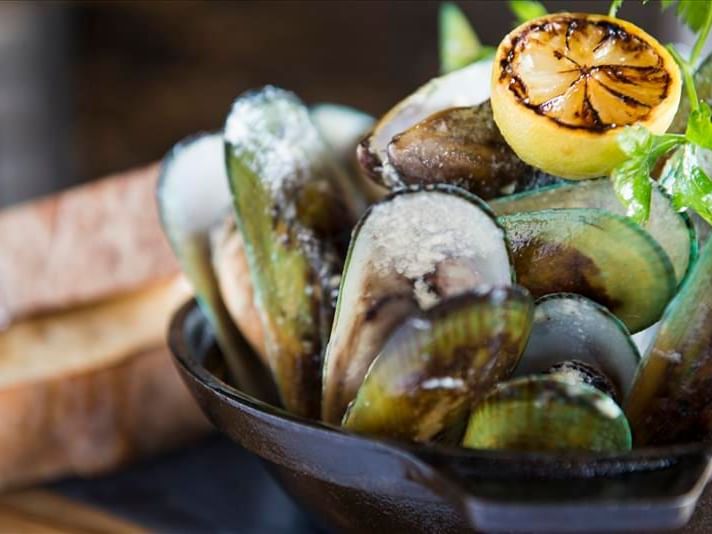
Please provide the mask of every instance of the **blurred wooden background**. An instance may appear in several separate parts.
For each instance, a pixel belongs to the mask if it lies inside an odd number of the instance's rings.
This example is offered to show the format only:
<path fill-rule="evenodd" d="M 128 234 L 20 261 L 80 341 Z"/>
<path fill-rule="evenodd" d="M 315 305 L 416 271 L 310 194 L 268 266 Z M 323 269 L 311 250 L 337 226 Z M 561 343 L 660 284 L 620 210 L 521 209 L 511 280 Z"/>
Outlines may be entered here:
<path fill-rule="evenodd" d="M 247 89 L 271 83 L 294 90 L 307 102 L 334 101 L 359 107 L 378 115 L 437 72 L 437 1 L 340 1 L 144 2 L 0 2 L 0 205 L 16 202 L 115 171 L 160 158 L 174 142 L 196 131 L 219 128 L 233 98 Z M 503 0 L 460 1 L 484 42 L 495 45 L 514 20 Z M 628 0 L 620 13 L 667 40 L 679 40 L 679 29 L 672 15 L 660 16 L 657 5 L 642 6 L 638 0 Z M 606 12 L 608 0 L 556 0 L 545 2 L 549 8 Z"/>

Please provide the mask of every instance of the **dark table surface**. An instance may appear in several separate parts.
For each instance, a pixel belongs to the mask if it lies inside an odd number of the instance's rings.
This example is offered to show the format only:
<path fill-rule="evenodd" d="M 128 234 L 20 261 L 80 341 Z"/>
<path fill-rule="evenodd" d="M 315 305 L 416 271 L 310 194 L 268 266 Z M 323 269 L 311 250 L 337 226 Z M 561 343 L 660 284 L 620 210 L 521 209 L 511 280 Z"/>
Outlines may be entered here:
<path fill-rule="evenodd" d="M 275 533 L 315 534 L 320 533 L 271 479 L 260 461 L 223 437 L 213 436 L 190 448 L 137 464 L 116 474 L 91 480 L 68 480 L 53 484 L 50 488 L 68 497 L 97 507 L 159 532 L 186 533 L 238 532 L 242 534 Z"/>
<path fill-rule="evenodd" d="M 70 498 L 84 502 L 159 532 L 182 533 L 203 533 L 236 532 L 243 534 L 271 533 L 324 534 L 289 499 L 273 481 L 260 461 L 222 436 L 213 436 L 190 448 L 137 464 L 116 474 L 90 480 L 68 480 L 53 484 L 50 488 Z M 710 488 L 688 527 L 678 532 L 682 534 L 712 534 L 712 488 Z"/>

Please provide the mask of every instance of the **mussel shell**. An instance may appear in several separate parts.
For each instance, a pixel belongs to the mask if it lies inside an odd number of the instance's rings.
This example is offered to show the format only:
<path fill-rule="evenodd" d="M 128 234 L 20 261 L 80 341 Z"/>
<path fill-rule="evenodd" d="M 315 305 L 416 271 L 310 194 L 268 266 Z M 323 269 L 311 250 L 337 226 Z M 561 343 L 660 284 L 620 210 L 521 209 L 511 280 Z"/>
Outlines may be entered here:
<path fill-rule="evenodd" d="M 220 294 L 230 316 L 256 353 L 260 356 L 265 366 L 269 369 L 269 362 L 266 355 L 264 332 L 259 314 L 255 305 L 254 292 L 250 278 L 249 269 L 243 239 L 236 227 L 233 214 L 229 214 L 221 225 L 216 226 L 210 233 L 212 264 L 218 284 Z"/>
<path fill-rule="evenodd" d="M 593 387 L 604 393 L 613 399 L 618 401 L 618 397 L 616 388 L 608 378 L 599 368 L 584 362 L 577 360 L 570 360 L 555 364 L 549 368 L 545 374 L 563 377 L 571 381 L 580 382 Z"/>
<path fill-rule="evenodd" d="M 356 156 L 356 148 L 365 135 L 372 129 L 375 119 L 370 115 L 351 107 L 338 104 L 322 103 L 310 107 L 310 117 L 326 142 L 333 151 L 344 169 L 346 169 L 354 185 L 369 202 L 374 202 L 380 200 L 388 194 L 388 190 L 362 174 Z"/>
<path fill-rule="evenodd" d="M 629 425 L 620 407 L 608 396 L 590 385 L 574 382 L 557 375 L 541 375 L 520 378 L 497 385 L 473 410 L 462 446 L 478 449 L 503 449 L 523 451 L 538 451 L 619 453 L 631 449 L 631 435 Z"/>
<path fill-rule="evenodd" d="M 546 210 L 503 216 L 497 218 L 505 228 L 513 256 L 518 282 L 529 289 L 536 298 L 549 294 L 564 292 L 581 294 L 606 307 L 627 325 L 630 332 L 637 332 L 651 325 L 660 317 L 676 288 L 674 270 L 669 258 L 660 246 L 649 234 L 630 219 L 603 210 L 571 208 Z"/>
<path fill-rule="evenodd" d="M 635 443 L 640 446 L 685 442 L 709 439 L 712 435 L 712 241 L 708 241 L 679 292 L 665 311 L 658 333 L 653 344 L 644 357 L 627 401 L 625 408 L 634 431 Z"/>
<path fill-rule="evenodd" d="M 482 286 L 509 286 L 512 281 L 511 263 L 502 230 L 484 203 L 464 191 L 450 186 L 439 185 L 402 190 L 370 208 L 362 218 L 354 231 L 339 291 L 337 310 L 324 364 L 322 418 L 328 422 L 338 423 L 362 382 L 369 366 L 378 353 L 392 327 L 416 310 L 427 308 L 443 298 Z"/>
<path fill-rule="evenodd" d="M 358 147 L 359 161 L 366 172 L 378 182 L 390 188 L 403 185 L 398 174 L 388 161 L 386 148 L 394 136 L 408 129 L 432 114 L 445 109 L 458 106 L 473 106 L 485 101 L 490 96 L 490 78 L 492 66 L 492 60 L 481 60 L 461 69 L 431 80 L 399 103 L 381 118 L 370 135 Z"/>
<path fill-rule="evenodd" d="M 355 399 L 344 416 L 343 425 L 347 429 L 366 434 L 420 441 L 427 441 L 455 426 L 467 415 L 470 405 L 496 383 L 508 376 L 516 365 L 527 338 L 531 324 L 533 304 L 528 292 L 518 287 L 492 289 L 486 292 L 469 292 L 451 298 L 422 313 L 408 318 L 393 333 L 372 365 Z"/>
<path fill-rule="evenodd" d="M 489 204 L 497 216 L 548 209 L 571 208 L 589 208 L 602 209 L 618 215 L 625 215 L 625 208 L 618 199 L 609 178 L 579 182 L 575 184 L 557 184 L 534 191 L 525 192 L 493 200 Z M 697 255 L 697 242 L 695 229 L 689 216 L 675 209 L 670 198 L 659 185 L 655 185 L 652 192 L 651 211 L 649 220 L 644 227 L 666 252 L 672 262 L 678 284 L 682 281 L 690 264 Z"/>
<path fill-rule="evenodd" d="M 541 373 L 562 362 L 575 361 L 589 365 L 598 370 L 612 383 L 614 390 L 613 399 L 623 399 L 630 388 L 640 359 L 640 355 L 628 331 L 621 321 L 600 305 L 580 295 L 563 293 L 544 296 L 536 302 L 532 331 L 526 348 L 513 376 L 518 377 Z"/>
<path fill-rule="evenodd" d="M 211 260 L 210 232 L 223 221 L 230 212 L 231 203 L 224 163 L 224 153 L 222 133 L 201 134 L 185 139 L 173 147 L 163 160 L 157 190 L 157 202 L 162 226 L 183 271 L 191 284 L 201 308 L 210 321 L 230 372 L 232 380 L 245 392 L 266 401 L 272 401 L 274 387 L 268 374 L 249 345 L 233 322 L 227 310 Z"/>
<path fill-rule="evenodd" d="M 237 225 L 243 238 L 256 302 L 264 331 L 267 357 L 285 408 L 300 415 L 318 417 L 320 410 L 320 373 L 322 356 L 333 314 L 332 296 L 341 267 L 341 255 L 362 203 L 309 117 L 308 111 L 294 94 L 272 87 L 243 94 L 236 100 L 227 119 L 225 130 L 227 168 L 233 197 Z"/>

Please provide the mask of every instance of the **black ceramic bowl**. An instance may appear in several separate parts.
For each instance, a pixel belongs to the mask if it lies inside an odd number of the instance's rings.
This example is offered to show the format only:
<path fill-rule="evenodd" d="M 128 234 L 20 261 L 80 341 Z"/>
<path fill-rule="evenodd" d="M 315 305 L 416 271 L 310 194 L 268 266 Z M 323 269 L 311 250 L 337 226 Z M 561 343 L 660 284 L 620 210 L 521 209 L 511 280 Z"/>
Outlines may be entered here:
<path fill-rule="evenodd" d="M 362 437 L 313 421 L 302 419 L 246 395 L 222 380 L 223 363 L 210 327 L 193 301 L 175 313 L 170 330 L 170 345 L 183 378 L 208 417 L 216 427 L 245 448 L 263 459 L 286 492 L 322 524 L 339 532 L 460 532 L 470 530 L 503 531 L 577 532 L 667 529 L 686 524 L 711 473 L 711 448 L 701 444 L 641 450 L 618 456 L 571 456 L 475 451 L 434 446 L 416 446 Z"/>

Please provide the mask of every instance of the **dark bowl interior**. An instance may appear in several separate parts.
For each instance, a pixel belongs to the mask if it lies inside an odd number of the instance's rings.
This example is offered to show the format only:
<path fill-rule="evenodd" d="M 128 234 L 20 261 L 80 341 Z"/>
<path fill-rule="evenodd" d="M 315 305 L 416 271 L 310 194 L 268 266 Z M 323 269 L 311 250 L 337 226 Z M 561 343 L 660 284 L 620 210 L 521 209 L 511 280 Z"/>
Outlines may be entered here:
<path fill-rule="evenodd" d="M 500 451 L 476 451 L 433 445 L 412 445 L 354 435 L 322 423 L 293 416 L 283 410 L 246 395 L 226 382 L 223 360 L 206 319 L 193 300 L 177 311 L 170 328 L 170 343 L 179 370 L 199 404 L 218 429 L 267 462 L 270 471 L 292 497 L 325 526 L 341 531 L 438 532 L 473 530 L 504 531 L 603 531 L 646 530 L 678 527 L 687 522 L 709 477 L 711 465 L 710 447 L 701 443 L 662 448 L 640 449 L 622 455 L 558 454 L 528 454 Z"/>

